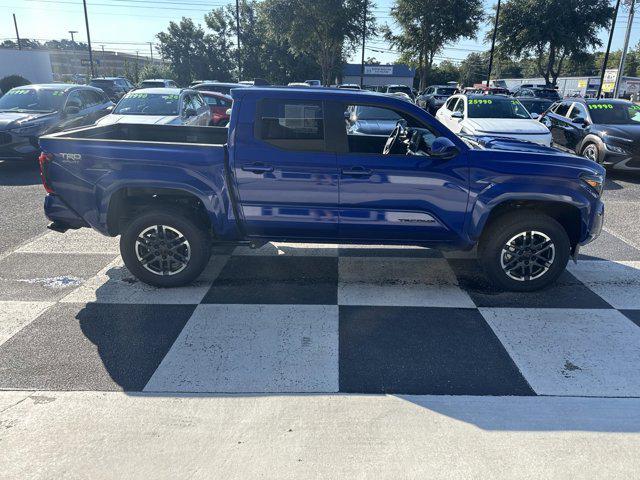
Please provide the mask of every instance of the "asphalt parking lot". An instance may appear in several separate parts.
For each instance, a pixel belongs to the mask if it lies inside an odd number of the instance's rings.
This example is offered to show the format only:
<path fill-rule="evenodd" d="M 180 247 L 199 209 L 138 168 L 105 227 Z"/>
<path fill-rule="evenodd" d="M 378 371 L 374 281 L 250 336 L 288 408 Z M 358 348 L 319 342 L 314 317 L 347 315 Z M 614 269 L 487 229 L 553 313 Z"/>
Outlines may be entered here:
<path fill-rule="evenodd" d="M 114 240 L 83 230 L 62 235 L 47 231 L 42 208 L 43 191 L 35 167 L 0 164 L 0 447 L 6 456 L 4 478 L 75 478 L 73 471 L 83 464 L 83 477 L 124 478 L 132 468 L 144 468 L 155 478 L 170 478 L 176 467 L 196 478 L 209 478 L 214 468 L 223 478 L 334 478 L 336 474 L 358 478 L 392 478 L 401 467 L 405 478 L 420 478 L 437 467 L 453 476 L 507 478 L 524 471 L 537 478 L 571 472 L 582 478 L 631 478 L 640 466 L 636 453 L 640 440 L 640 175 L 611 174 L 606 184 L 606 229 L 552 289 L 532 294 L 499 293 L 488 284 L 470 255 L 411 248 L 285 244 L 269 244 L 259 250 L 219 248 L 204 275 L 191 287 L 162 291 L 138 283 L 123 266 Z"/>

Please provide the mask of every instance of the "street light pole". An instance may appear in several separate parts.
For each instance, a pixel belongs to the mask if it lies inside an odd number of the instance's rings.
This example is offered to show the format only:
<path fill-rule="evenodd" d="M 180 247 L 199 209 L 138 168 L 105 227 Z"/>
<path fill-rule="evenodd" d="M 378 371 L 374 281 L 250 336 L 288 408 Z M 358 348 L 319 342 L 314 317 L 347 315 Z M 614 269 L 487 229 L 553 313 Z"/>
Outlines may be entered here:
<path fill-rule="evenodd" d="M 93 60 L 91 43 L 90 34 L 89 24 L 87 10 L 86 0 L 83 0 L 83 3 L 85 20 L 87 36 L 87 40 L 89 52 L 89 58 L 91 74 L 92 77 L 95 77 L 95 72 Z"/>
<path fill-rule="evenodd" d="M 488 72 L 487 81 L 487 87 L 489 87 L 491 78 L 492 71 L 495 46 L 496 39 L 501 5 L 501 0 L 498 0 L 496 11 L 495 23 L 494 24 L 494 29 L 492 37 L 492 41 L 490 55 Z"/>
<path fill-rule="evenodd" d="M 360 86 L 362 88 L 364 87 L 365 63 L 365 49 L 366 33 L 367 11 L 367 0 L 363 0 L 362 25 L 362 44 L 361 63 Z"/>
<path fill-rule="evenodd" d="M 620 4 L 620 0 L 617 0 L 612 21 L 608 43 L 603 62 L 600 78 L 600 84 L 598 89 L 597 98 L 601 98 L 605 73 L 607 66 L 612 41 L 619 8 Z"/>
<path fill-rule="evenodd" d="M 621 56 L 618 73 L 615 86 L 614 93 L 614 98 L 618 98 L 623 75 L 625 66 L 627 52 L 629 44 L 633 21 L 634 19 L 634 12 L 635 0 L 626 0 L 625 2 L 629 7 L 629 14 L 627 27 L 624 45 Z"/>
<path fill-rule="evenodd" d="M 17 22 L 16 17 L 14 12 L 13 17 L 14 23 L 17 41 L 18 49 L 21 50 L 21 42 L 18 30 Z"/>
<path fill-rule="evenodd" d="M 236 0 L 236 18 L 237 40 L 237 50 L 238 72 L 238 81 L 240 81 L 242 76 L 241 53 L 240 32 L 239 9 L 239 0 Z"/>

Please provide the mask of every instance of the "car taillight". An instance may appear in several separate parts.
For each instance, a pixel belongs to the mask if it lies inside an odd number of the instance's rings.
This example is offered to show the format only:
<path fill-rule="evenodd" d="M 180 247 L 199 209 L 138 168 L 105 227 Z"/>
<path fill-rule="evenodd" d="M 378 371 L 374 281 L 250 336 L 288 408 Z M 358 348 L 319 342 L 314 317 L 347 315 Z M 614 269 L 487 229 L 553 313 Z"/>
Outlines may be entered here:
<path fill-rule="evenodd" d="M 47 182 L 47 171 L 49 162 L 52 158 L 53 155 L 42 152 L 39 157 L 40 174 L 42 183 L 44 188 L 45 188 L 46 192 L 51 194 L 55 192 Z"/>

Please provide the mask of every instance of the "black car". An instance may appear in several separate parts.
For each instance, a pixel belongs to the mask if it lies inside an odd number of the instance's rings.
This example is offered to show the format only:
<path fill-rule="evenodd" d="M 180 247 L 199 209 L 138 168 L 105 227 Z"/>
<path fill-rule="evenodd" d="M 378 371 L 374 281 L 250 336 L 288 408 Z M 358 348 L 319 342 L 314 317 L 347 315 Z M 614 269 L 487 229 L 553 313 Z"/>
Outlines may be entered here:
<path fill-rule="evenodd" d="M 539 115 L 546 111 L 553 103 L 560 100 L 561 98 L 557 90 L 549 87 L 533 87 L 525 88 L 521 87 L 514 92 L 512 96 L 518 99 L 523 106 L 532 114 L 537 114 Z"/>
<path fill-rule="evenodd" d="M 199 91 L 205 91 L 216 92 L 229 95 L 232 88 L 245 88 L 249 86 L 237 83 L 229 82 L 204 82 L 194 86 L 192 88 Z"/>
<path fill-rule="evenodd" d="M 90 81 L 90 85 L 94 87 L 99 88 L 104 91 L 110 100 L 117 103 L 124 95 L 135 88 L 128 80 L 122 77 L 102 77 L 100 78 L 95 78 Z"/>
<path fill-rule="evenodd" d="M 640 106 L 626 100 L 590 99 L 568 99 L 555 103 L 539 120 L 551 130 L 553 146 L 584 156 L 607 167 L 624 170 L 640 170 Z"/>
<path fill-rule="evenodd" d="M 435 85 L 427 88 L 421 93 L 420 93 L 416 99 L 416 104 L 433 115 L 435 115 L 436 111 L 445 103 L 448 98 L 456 93 L 458 89 L 454 86 L 448 85 Z"/>
<path fill-rule="evenodd" d="M 36 157 L 39 151 L 38 138 L 42 135 L 91 124 L 111 111 L 114 105 L 102 90 L 89 86 L 62 84 L 37 84 L 12 88 L 0 100 L 0 160 L 22 160 Z"/>

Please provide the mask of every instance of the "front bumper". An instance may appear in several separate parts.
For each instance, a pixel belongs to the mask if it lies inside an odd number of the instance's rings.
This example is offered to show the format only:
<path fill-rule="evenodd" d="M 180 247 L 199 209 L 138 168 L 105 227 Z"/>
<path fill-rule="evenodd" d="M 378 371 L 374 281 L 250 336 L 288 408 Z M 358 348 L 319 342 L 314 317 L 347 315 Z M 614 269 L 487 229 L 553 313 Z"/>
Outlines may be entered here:
<path fill-rule="evenodd" d="M 588 224 L 584 226 L 585 230 L 583 237 L 585 239 L 578 243 L 581 245 L 585 245 L 595 240 L 601 233 L 603 228 L 605 211 L 603 202 L 599 199 L 592 210 L 587 220 Z"/>
<path fill-rule="evenodd" d="M 605 149 L 603 153 L 602 165 L 611 168 L 614 170 L 621 170 L 640 171 L 640 152 L 636 152 L 636 151 L 624 154 L 618 153 L 607 149 L 605 144 Z"/>
<path fill-rule="evenodd" d="M 2 131 L 0 134 L 0 160 L 22 160 L 34 158 L 38 154 L 39 150 L 37 141 L 37 137 L 19 136 L 9 131 Z"/>

